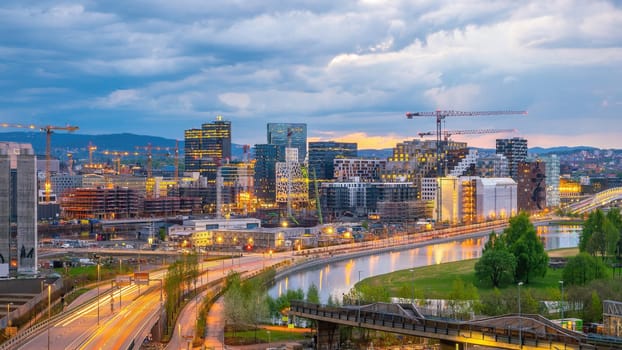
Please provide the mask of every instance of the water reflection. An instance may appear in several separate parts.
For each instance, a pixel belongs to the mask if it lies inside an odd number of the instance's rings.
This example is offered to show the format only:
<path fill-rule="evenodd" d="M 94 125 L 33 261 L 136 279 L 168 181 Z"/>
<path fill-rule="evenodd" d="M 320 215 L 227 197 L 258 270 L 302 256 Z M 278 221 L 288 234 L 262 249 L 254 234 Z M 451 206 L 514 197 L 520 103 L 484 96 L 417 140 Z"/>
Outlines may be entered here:
<path fill-rule="evenodd" d="M 313 269 L 292 274 L 276 282 L 269 292 L 272 297 L 277 297 L 289 289 L 302 289 L 305 293 L 311 284 L 315 284 L 318 288 L 321 302 L 326 302 L 331 294 L 335 300 L 341 300 L 343 294 L 348 292 L 359 279 L 359 270 L 361 280 L 371 276 L 380 275 L 410 268 L 476 258 L 480 257 L 482 249 L 488 238 L 487 236 L 476 238 L 471 238 L 439 244 L 432 244 L 422 247 L 407 250 L 387 252 L 326 264 Z M 538 226 L 537 231 L 547 250 L 560 248 L 577 247 L 581 226 Z"/>

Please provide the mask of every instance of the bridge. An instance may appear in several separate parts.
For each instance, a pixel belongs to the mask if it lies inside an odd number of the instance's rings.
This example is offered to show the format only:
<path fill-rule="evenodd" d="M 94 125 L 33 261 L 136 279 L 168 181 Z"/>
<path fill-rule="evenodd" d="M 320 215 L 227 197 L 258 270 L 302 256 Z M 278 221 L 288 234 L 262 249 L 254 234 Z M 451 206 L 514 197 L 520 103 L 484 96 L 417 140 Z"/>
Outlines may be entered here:
<path fill-rule="evenodd" d="M 568 207 L 569 211 L 575 214 L 581 214 L 588 213 L 597 209 L 597 208 L 605 206 L 617 201 L 622 200 L 622 187 L 615 187 L 598 193 L 590 197 L 573 204 Z"/>
<path fill-rule="evenodd" d="M 346 306 L 342 307 L 328 306 L 298 301 L 293 301 L 289 312 L 291 316 L 297 316 L 318 321 L 317 349 L 330 350 L 339 348 L 339 326 L 351 326 L 405 335 L 429 338 L 440 340 L 441 349 L 464 349 L 465 344 L 491 347 L 501 349 L 598 349 L 595 345 L 588 343 L 588 337 L 584 334 L 566 329 L 539 315 L 513 314 L 470 321 L 463 321 L 424 316 L 411 304 L 398 304 L 378 303 L 361 306 Z"/>

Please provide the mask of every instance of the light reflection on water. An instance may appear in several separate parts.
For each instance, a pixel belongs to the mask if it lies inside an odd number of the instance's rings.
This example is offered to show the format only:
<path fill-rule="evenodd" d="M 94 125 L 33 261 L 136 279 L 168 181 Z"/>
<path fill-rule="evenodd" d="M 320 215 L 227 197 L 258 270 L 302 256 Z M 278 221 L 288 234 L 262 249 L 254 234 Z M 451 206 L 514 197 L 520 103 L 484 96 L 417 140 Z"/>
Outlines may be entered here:
<path fill-rule="evenodd" d="M 417 248 L 382 253 L 335 262 L 319 266 L 311 270 L 297 272 L 277 281 L 273 287 L 268 292 L 273 298 L 281 295 L 288 289 L 302 289 L 305 293 L 311 284 L 315 284 L 318 288 L 321 302 L 325 303 L 331 294 L 335 300 L 341 300 L 343 294 L 348 292 L 359 279 L 359 271 L 361 280 L 371 276 L 380 275 L 410 268 L 476 258 L 480 257 L 482 249 L 488 237 L 484 237 L 463 239 L 440 244 L 432 244 Z M 537 226 L 538 235 L 542 240 L 546 250 L 561 248 L 577 247 L 581 226 L 569 226 Z"/>

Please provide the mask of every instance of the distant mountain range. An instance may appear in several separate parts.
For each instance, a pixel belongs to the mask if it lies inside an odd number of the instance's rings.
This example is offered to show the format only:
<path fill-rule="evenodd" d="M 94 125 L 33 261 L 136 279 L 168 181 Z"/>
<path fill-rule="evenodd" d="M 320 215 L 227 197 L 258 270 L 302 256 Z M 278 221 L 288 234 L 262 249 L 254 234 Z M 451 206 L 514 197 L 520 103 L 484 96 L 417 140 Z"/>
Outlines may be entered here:
<path fill-rule="evenodd" d="M 88 135 L 60 132 L 52 134 L 52 156 L 66 158 L 66 153 L 70 152 L 74 154 L 74 159 L 88 158 L 88 146 L 89 142 L 97 147 L 97 152 L 107 151 L 134 151 L 138 148 L 145 147 L 150 144 L 154 147 L 169 148 L 173 152 L 176 140 L 159 137 L 126 133 L 102 135 Z M 44 132 L 6 132 L 0 134 L 0 141 L 6 141 L 32 144 L 36 154 L 45 154 L 46 137 Z M 570 147 L 563 146 L 550 148 L 535 147 L 529 149 L 529 153 L 538 155 L 551 153 L 562 154 L 586 150 L 591 151 L 599 148 L 584 146 Z M 358 157 L 385 159 L 392 155 L 392 147 L 383 149 L 363 149 L 358 151 Z M 232 144 L 232 159 L 237 160 L 243 159 L 243 144 Z M 179 140 L 179 152 L 183 154 L 184 142 Z M 483 152 L 489 152 L 494 153 L 494 149 L 477 149 Z"/>

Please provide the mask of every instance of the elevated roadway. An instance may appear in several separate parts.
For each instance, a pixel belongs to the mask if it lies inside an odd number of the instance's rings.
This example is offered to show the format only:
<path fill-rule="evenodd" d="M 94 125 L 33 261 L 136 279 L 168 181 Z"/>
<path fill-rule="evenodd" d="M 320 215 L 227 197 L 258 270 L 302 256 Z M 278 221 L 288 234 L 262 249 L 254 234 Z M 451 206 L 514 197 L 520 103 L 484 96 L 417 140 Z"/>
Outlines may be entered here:
<path fill-rule="evenodd" d="M 571 213 L 578 214 L 582 214 L 591 212 L 597 209 L 611 204 L 622 200 L 622 187 L 616 187 L 598 193 L 590 197 L 573 204 L 568 207 L 568 209 Z"/>

